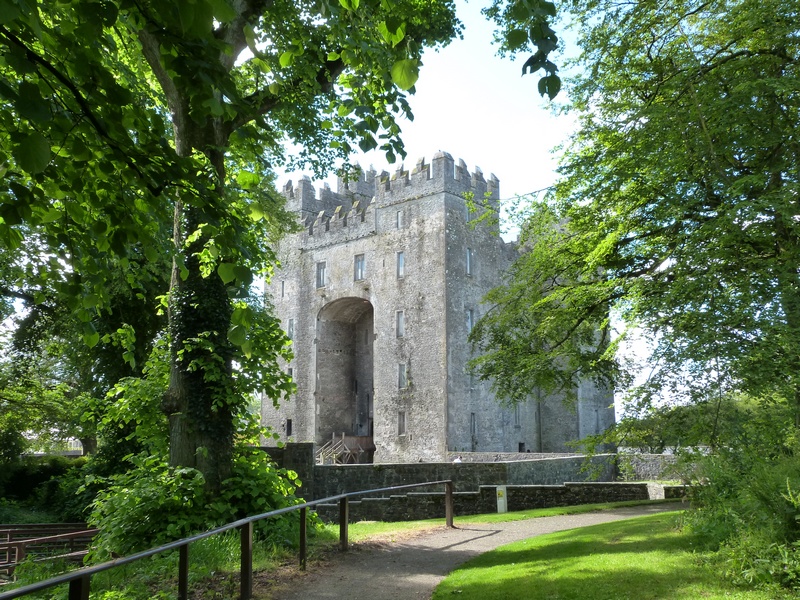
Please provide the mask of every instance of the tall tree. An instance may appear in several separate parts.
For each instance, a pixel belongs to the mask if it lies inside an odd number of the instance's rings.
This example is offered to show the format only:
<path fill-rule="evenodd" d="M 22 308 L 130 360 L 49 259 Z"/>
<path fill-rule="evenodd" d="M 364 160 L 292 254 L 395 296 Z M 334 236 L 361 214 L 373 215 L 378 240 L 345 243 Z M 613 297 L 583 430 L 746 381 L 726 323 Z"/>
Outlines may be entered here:
<path fill-rule="evenodd" d="M 244 298 L 255 274 L 268 275 L 273 259 L 268 245 L 290 222 L 271 186 L 271 165 L 309 166 L 319 175 L 357 146 L 364 150 L 380 147 L 392 161 L 402 150 L 396 117 L 411 114 L 405 98 L 417 79 L 422 49 L 444 45 L 461 31 L 452 0 L 62 0 L 56 1 L 0 0 L 0 178 L 0 244 L 9 253 L 21 246 L 25 230 L 40 237 L 43 249 L 40 267 L 21 276 L 28 287 L 46 286 L 60 296 L 80 321 L 85 341 L 98 344 L 97 316 L 108 306 L 110 273 L 117 273 L 135 290 L 148 265 L 158 261 L 164 223 L 172 222 L 173 266 L 168 300 L 171 376 L 163 406 L 170 419 L 170 463 L 200 468 L 213 489 L 228 475 L 236 417 L 246 404 L 243 394 L 256 385 L 277 399 L 290 387 L 284 377 L 256 365 L 272 365 L 285 344 L 274 323 L 260 320 Z M 494 1 L 488 11 L 504 28 L 499 35 L 507 51 L 537 48 L 525 72 L 545 71 L 548 81 L 540 90 L 554 96 L 559 84 L 554 65 L 545 60 L 557 41 L 546 23 L 555 7 L 545 0 Z M 283 150 L 286 140 L 299 150 L 287 159 Z"/>
<path fill-rule="evenodd" d="M 473 340 L 486 351 L 474 364 L 483 378 L 497 378 L 499 393 L 516 401 L 526 397 L 531 385 L 570 388 L 581 375 L 619 382 L 625 368 L 610 337 L 610 313 L 618 315 L 623 326 L 642 328 L 656 343 L 651 361 L 658 366 L 648 384 L 638 389 L 640 399 L 660 390 L 706 396 L 737 387 L 755 395 L 780 392 L 794 407 L 796 425 L 800 426 L 800 149 L 797 134 L 800 121 L 800 45 L 797 26 L 800 4 L 775 0 L 670 0 L 666 2 L 602 0 L 588 4 L 576 1 L 569 4 L 578 32 L 581 53 L 574 65 L 578 74 L 570 84 L 570 109 L 579 115 L 580 126 L 564 156 L 556 189 L 545 201 L 536 204 L 522 236 L 528 250 L 512 269 L 508 285 L 491 293 L 492 309 L 474 330 Z"/>

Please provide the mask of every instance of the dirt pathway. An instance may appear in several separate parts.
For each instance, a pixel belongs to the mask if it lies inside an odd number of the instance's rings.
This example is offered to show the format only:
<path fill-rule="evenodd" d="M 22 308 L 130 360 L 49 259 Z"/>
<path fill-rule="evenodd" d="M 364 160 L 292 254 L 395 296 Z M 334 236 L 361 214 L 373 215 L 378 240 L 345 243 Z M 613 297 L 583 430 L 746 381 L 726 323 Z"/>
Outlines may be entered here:
<path fill-rule="evenodd" d="M 539 518 L 522 521 L 487 524 L 468 524 L 449 530 L 444 528 L 428 530 L 417 536 L 396 542 L 359 544 L 352 546 L 350 552 L 333 554 L 329 561 L 309 566 L 309 570 L 278 582 L 258 581 L 254 597 L 259 600 L 310 600 L 325 599 L 348 600 L 388 600 L 429 599 L 436 585 L 450 572 L 470 558 L 511 542 L 548 533 L 666 511 L 680 509 L 681 504 L 665 504 L 622 508 L 592 513 Z"/>

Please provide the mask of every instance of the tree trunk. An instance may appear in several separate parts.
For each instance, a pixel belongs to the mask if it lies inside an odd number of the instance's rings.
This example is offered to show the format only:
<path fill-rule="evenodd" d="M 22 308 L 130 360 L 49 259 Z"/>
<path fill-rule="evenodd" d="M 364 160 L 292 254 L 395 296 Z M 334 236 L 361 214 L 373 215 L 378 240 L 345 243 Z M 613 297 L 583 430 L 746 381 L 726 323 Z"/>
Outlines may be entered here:
<path fill-rule="evenodd" d="M 169 330 L 171 342 L 169 387 L 163 402 L 163 409 L 169 417 L 170 437 L 169 465 L 195 467 L 204 475 L 207 489 L 213 493 L 219 490 L 222 482 L 230 476 L 233 446 L 235 385 L 232 375 L 233 347 L 227 339 L 232 310 L 227 287 L 216 272 L 202 277 L 198 255 L 209 239 L 204 235 L 185 248 L 184 241 L 202 225 L 212 221 L 200 207 L 178 201 L 175 208 L 173 228 L 177 259 L 173 263 L 169 300 Z M 189 102 L 175 86 L 169 94 L 177 154 L 188 158 L 196 148 L 202 150 L 226 144 L 214 127 L 200 128 L 190 120 Z M 216 192 L 221 196 L 223 192 L 224 164 L 217 152 L 208 152 L 217 172 Z"/>
<path fill-rule="evenodd" d="M 170 419 L 170 464 L 174 466 L 192 466 L 202 471 L 210 490 L 215 491 L 230 474 L 233 440 L 233 412 L 231 407 L 236 402 L 232 369 L 233 348 L 226 337 L 232 310 L 225 284 L 215 272 L 204 278 L 200 272 L 197 254 L 206 240 L 201 238 L 181 252 L 188 275 L 184 280 L 175 265 L 170 292 L 169 327 L 172 347 L 171 356 L 170 383 L 164 405 Z M 184 233 L 193 231 L 205 221 L 203 212 L 199 208 L 177 206 L 176 221 Z"/>

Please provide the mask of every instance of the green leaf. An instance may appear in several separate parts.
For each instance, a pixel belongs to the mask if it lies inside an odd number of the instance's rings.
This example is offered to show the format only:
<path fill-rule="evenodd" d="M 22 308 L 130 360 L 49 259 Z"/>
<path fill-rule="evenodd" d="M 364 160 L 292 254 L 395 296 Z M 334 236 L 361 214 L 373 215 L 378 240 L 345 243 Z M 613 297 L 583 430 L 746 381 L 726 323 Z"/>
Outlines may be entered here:
<path fill-rule="evenodd" d="M 414 86 L 419 76 L 419 61 L 415 59 L 405 59 L 395 62 L 391 69 L 391 76 L 394 83 L 402 90 L 408 90 Z"/>
<path fill-rule="evenodd" d="M 97 345 L 100 340 L 100 336 L 92 322 L 85 322 L 82 327 L 83 337 L 84 342 L 91 348 Z"/>
<path fill-rule="evenodd" d="M 263 219 L 266 215 L 266 214 L 262 207 L 257 204 L 252 204 L 249 208 L 249 213 L 250 217 L 253 221 L 257 222 Z"/>
<path fill-rule="evenodd" d="M 152 263 L 158 262 L 159 258 L 159 254 L 157 250 L 153 247 L 149 245 L 144 247 L 145 258 Z"/>
<path fill-rule="evenodd" d="M 251 271 L 246 267 L 237 265 L 233 269 L 235 277 L 238 281 L 245 285 L 250 285 L 253 280 L 253 275 Z"/>
<path fill-rule="evenodd" d="M 249 23 L 243 27 L 243 32 L 245 37 L 245 41 L 250 51 L 255 55 L 259 55 L 260 53 L 257 47 L 256 43 L 255 32 L 253 28 Z"/>
<path fill-rule="evenodd" d="M 31 174 L 35 174 L 40 173 L 45 170 L 51 159 L 50 143 L 44 136 L 38 133 L 33 133 L 24 136 L 15 146 L 12 153 L 21 169 Z"/>
<path fill-rule="evenodd" d="M 359 142 L 360 149 L 364 152 L 368 152 L 373 149 L 375 149 L 378 145 L 378 143 L 373 136 L 363 137 Z"/>
<path fill-rule="evenodd" d="M 287 51 L 282 53 L 279 59 L 280 66 L 285 68 L 289 66 L 293 63 L 294 59 L 294 55 L 291 51 Z"/>
<path fill-rule="evenodd" d="M 90 294 L 83 297 L 82 303 L 84 308 L 93 308 L 97 307 L 100 303 L 100 298 L 95 294 Z"/>
<path fill-rule="evenodd" d="M 227 337 L 229 341 L 233 344 L 238 346 L 242 346 L 245 342 L 247 338 L 247 331 L 245 327 L 241 325 L 233 325 L 228 331 Z"/>
<path fill-rule="evenodd" d="M 233 20 L 237 16 L 237 12 L 233 8 L 228 0 L 209 0 L 210 5 L 215 19 L 222 23 L 227 23 Z"/>
<path fill-rule="evenodd" d="M 42 123 L 49 121 L 51 119 L 50 104 L 42 97 L 38 86 L 27 82 L 22 82 L 19 87 L 18 95 L 15 106 L 21 116 L 32 121 Z"/>
<path fill-rule="evenodd" d="M 217 269 L 218 274 L 224 283 L 228 284 L 234 281 L 236 277 L 235 272 L 235 265 L 232 263 L 221 263 Z"/>
<path fill-rule="evenodd" d="M 552 74 L 542 78 L 538 84 L 538 88 L 541 95 L 543 96 L 547 95 L 550 100 L 554 99 L 561 89 L 561 79 L 556 75 Z"/>
<path fill-rule="evenodd" d="M 528 41 L 528 34 L 525 30 L 519 29 L 514 29 L 509 31 L 506 37 L 508 47 L 512 50 L 517 50 L 523 47 Z"/>
<path fill-rule="evenodd" d="M 50 208 L 40 219 L 40 223 L 45 224 L 54 222 L 60 219 L 62 215 L 61 211 L 55 208 Z"/>
<path fill-rule="evenodd" d="M 247 190 L 253 188 L 257 186 L 261 183 L 261 177 L 257 174 L 250 171 L 244 170 L 240 170 L 236 177 L 237 182 L 243 189 Z"/>
<path fill-rule="evenodd" d="M 9 23 L 20 16 L 19 8 L 17 6 L 15 2 L 8 0 L 0 0 L 0 25 Z"/>

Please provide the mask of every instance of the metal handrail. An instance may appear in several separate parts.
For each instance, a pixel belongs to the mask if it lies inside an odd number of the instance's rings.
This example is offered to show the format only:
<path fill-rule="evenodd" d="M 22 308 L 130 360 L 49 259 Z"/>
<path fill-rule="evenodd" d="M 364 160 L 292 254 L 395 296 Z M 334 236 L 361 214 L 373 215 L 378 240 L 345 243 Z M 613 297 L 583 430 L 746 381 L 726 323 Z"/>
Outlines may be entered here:
<path fill-rule="evenodd" d="M 178 600 L 188 600 L 188 548 L 191 543 L 234 529 L 239 529 L 241 535 L 240 600 L 248 600 L 252 598 L 253 573 L 252 568 L 253 522 L 299 510 L 301 514 L 300 525 L 300 567 L 305 570 L 307 542 L 307 508 L 339 500 L 339 533 L 340 549 L 345 552 L 348 548 L 349 497 L 443 484 L 445 488 L 445 518 L 447 527 L 453 528 L 453 484 L 451 479 L 431 482 L 408 484 L 347 493 L 299 504 L 241 519 L 214 529 L 128 556 L 78 570 L 6 592 L 0 594 L 0 600 L 10 600 L 67 583 L 69 584 L 68 600 L 88 600 L 92 575 L 170 550 L 179 549 Z"/>

